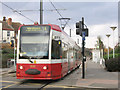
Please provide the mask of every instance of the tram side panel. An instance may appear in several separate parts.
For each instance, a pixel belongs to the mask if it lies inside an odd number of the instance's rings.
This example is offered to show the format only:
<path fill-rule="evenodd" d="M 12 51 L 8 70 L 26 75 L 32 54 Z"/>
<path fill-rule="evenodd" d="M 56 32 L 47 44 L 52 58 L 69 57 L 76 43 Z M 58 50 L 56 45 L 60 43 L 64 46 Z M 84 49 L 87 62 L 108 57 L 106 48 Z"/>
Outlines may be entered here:
<path fill-rule="evenodd" d="M 61 60 L 62 68 L 62 72 L 61 73 L 63 78 L 66 74 L 67 74 L 69 70 L 69 66 L 68 53 L 69 49 L 68 51 L 69 47 L 69 45 L 68 41 L 69 43 L 68 38 L 64 33 L 62 33 L 61 38 L 62 44 L 62 48 L 61 46 L 62 50 L 62 56 Z"/>
<path fill-rule="evenodd" d="M 52 79 L 60 79 L 61 77 L 61 72 L 62 70 L 61 63 L 53 63 L 55 64 L 51 64 L 51 73 Z M 54 59 L 53 61 L 55 61 Z"/>

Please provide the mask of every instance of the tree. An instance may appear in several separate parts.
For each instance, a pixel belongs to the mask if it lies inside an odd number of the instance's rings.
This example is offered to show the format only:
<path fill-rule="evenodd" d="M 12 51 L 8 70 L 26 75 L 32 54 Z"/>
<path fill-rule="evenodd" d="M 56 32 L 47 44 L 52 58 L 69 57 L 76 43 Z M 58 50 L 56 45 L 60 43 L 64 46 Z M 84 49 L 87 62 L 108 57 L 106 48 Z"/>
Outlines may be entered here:
<path fill-rule="evenodd" d="M 100 57 L 102 57 L 102 53 L 101 50 L 103 50 L 103 56 L 104 54 L 104 47 L 105 47 L 102 40 L 101 41 L 101 36 L 98 36 L 97 39 L 98 39 L 97 44 L 99 47 L 100 53 Z"/>
<path fill-rule="evenodd" d="M 101 41 L 101 36 L 99 36 L 97 37 L 98 41 L 98 45 L 100 50 L 104 48 L 104 45 L 102 39 Z"/>

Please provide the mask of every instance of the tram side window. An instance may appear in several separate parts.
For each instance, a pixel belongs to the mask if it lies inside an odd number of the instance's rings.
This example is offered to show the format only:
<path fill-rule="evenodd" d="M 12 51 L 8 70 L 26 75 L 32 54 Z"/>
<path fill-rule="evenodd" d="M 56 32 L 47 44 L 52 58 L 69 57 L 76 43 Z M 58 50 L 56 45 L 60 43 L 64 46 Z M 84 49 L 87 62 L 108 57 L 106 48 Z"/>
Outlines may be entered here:
<path fill-rule="evenodd" d="M 51 58 L 54 59 L 60 59 L 61 53 L 61 41 L 60 40 L 56 41 L 57 40 L 52 40 L 52 45 Z"/>
<path fill-rule="evenodd" d="M 67 55 L 68 49 L 66 44 L 62 43 L 62 57 L 63 59 L 67 59 Z"/>

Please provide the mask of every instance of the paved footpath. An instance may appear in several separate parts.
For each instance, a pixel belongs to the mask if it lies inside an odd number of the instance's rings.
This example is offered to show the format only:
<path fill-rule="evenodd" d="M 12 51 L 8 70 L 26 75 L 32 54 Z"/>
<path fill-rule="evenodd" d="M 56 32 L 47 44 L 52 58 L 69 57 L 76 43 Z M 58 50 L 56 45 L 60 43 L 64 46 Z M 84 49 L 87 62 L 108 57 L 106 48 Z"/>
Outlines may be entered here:
<path fill-rule="evenodd" d="M 14 66 L 10 68 L 0 68 L 0 76 L 5 75 L 3 74 L 7 74 L 11 72 L 15 72 L 15 67 Z"/>
<path fill-rule="evenodd" d="M 109 72 L 104 69 L 99 63 L 92 62 L 91 60 L 87 60 L 86 65 L 87 68 L 86 71 L 85 79 L 83 79 L 79 78 L 76 83 L 76 86 L 82 87 L 97 88 L 118 88 L 119 84 L 118 86 L 118 72 Z"/>

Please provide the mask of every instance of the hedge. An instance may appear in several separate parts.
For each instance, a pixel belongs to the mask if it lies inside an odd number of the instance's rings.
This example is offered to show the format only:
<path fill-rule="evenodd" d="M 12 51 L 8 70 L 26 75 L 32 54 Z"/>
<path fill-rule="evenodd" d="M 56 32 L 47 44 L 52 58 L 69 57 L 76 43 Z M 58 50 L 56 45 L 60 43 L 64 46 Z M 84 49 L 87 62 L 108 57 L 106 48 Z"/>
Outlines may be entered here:
<path fill-rule="evenodd" d="M 105 60 L 105 65 L 107 70 L 110 71 L 120 71 L 120 56 L 117 58 L 112 59 L 114 58 L 112 58 L 108 60 L 109 59 Z"/>

